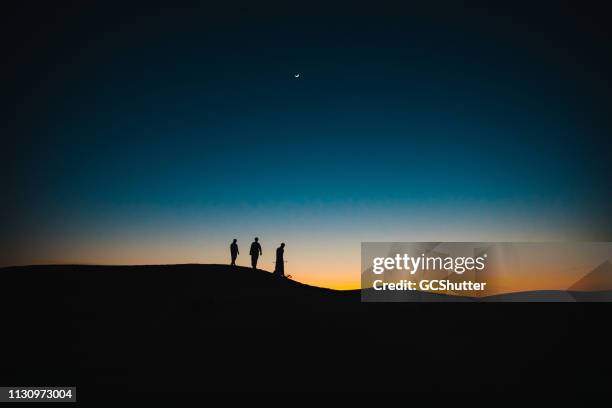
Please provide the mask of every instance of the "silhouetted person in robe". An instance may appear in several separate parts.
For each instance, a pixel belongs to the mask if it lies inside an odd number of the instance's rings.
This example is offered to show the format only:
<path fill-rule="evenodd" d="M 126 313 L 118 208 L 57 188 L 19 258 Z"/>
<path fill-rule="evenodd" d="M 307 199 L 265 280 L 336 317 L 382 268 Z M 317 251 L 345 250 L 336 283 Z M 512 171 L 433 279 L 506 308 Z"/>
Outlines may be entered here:
<path fill-rule="evenodd" d="M 250 251 L 251 258 L 252 264 L 253 269 L 256 269 L 259 255 L 263 255 L 261 246 L 258 242 L 258 237 L 255 237 L 254 242 L 251 244 Z"/>
<path fill-rule="evenodd" d="M 280 247 L 277 248 L 276 253 L 276 262 L 274 274 L 280 276 L 284 276 L 284 251 L 285 243 L 281 243 Z"/>
<path fill-rule="evenodd" d="M 234 239 L 231 245 L 230 244 L 231 260 L 231 265 L 234 266 L 236 265 L 235 261 L 239 253 L 239 251 L 237 243 L 237 239 Z"/>

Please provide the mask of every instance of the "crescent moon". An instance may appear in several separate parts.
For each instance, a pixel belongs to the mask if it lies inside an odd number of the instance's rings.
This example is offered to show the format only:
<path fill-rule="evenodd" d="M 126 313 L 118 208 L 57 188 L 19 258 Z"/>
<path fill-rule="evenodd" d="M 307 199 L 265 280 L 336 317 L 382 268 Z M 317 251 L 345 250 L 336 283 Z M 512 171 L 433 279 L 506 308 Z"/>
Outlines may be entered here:
<path fill-rule="evenodd" d="M 294 74 L 295 79 L 296 78 L 299 78 L 301 76 L 299 75 L 301 74 L 298 73 Z"/>

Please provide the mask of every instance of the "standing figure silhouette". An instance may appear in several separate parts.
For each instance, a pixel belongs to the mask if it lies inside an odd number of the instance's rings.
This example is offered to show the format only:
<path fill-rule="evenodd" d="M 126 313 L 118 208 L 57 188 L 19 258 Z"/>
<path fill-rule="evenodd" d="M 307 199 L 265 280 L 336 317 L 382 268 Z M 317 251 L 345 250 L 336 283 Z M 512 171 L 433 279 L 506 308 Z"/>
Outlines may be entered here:
<path fill-rule="evenodd" d="M 280 247 L 277 248 L 276 253 L 276 262 L 274 274 L 280 276 L 284 276 L 284 251 L 285 243 L 281 243 Z"/>
<path fill-rule="evenodd" d="M 251 245 L 250 249 L 251 261 L 253 270 L 254 269 L 256 269 L 259 255 L 263 255 L 261 246 L 258 242 L 258 237 L 254 237 L 254 241 Z"/>
<path fill-rule="evenodd" d="M 235 261 L 239 253 L 239 251 L 237 243 L 237 239 L 233 239 L 233 241 L 231 245 L 230 244 L 231 261 L 231 265 L 234 266 L 236 265 Z"/>

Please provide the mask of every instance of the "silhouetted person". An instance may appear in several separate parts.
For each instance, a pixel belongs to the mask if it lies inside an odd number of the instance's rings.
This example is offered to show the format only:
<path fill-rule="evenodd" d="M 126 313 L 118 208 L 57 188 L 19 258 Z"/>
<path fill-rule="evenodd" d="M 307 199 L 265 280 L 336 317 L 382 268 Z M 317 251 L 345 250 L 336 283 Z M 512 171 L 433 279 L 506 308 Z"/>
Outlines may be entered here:
<path fill-rule="evenodd" d="M 261 246 L 258 242 L 258 237 L 255 237 L 254 242 L 251 244 L 250 251 L 251 258 L 252 264 L 253 269 L 256 269 L 259 255 L 263 255 Z"/>
<path fill-rule="evenodd" d="M 236 264 L 235 262 L 237 257 L 239 253 L 239 251 L 237 243 L 237 239 L 234 239 L 231 245 L 230 244 L 231 260 L 231 265 L 235 266 Z"/>
<path fill-rule="evenodd" d="M 276 264 L 274 273 L 279 276 L 284 276 L 284 251 L 285 243 L 281 243 L 280 247 L 277 248 L 276 253 Z"/>

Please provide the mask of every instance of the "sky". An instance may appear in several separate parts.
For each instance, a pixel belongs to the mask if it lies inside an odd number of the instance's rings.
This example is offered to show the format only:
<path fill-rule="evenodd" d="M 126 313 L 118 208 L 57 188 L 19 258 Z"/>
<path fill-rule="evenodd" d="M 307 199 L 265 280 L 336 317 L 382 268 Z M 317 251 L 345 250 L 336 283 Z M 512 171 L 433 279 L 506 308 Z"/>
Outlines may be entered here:
<path fill-rule="evenodd" d="M 145 264 L 168 263 L 228 263 L 230 241 L 236 237 L 242 251 L 237 263 L 248 266 L 248 245 L 258 235 L 263 247 L 262 268 L 272 270 L 276 246 L 285 241 L 286 271 L 300 281 L 325 287 L 358 288 L 361 241 L 534 241 L 609 240 L 612 235 L 610 165 L 611 37 L 600 9 L 570 10 L 556 4 L 483 6 L 478 4 L 415 6 L 400 4 L 300 5 L 233 4 L 225 8 L 193 3 L 182 7 L 157 5 L 110 7 L 107 2 L 68 6 L 61 3 L 50 5 L 15 5 L 2 26 L 10 82 L 4 92 L 14 110 L 4 111 L 2 199 L 1 265 L 56 263 Z"/>

